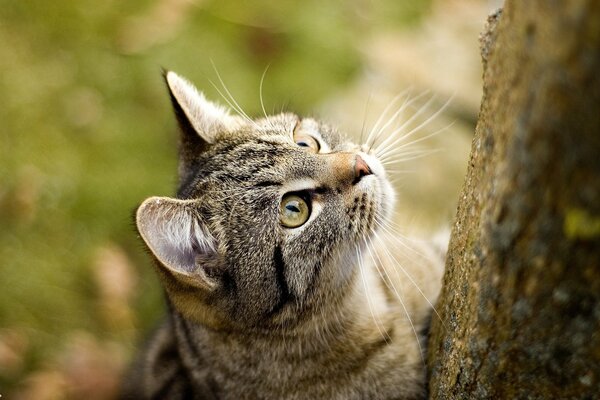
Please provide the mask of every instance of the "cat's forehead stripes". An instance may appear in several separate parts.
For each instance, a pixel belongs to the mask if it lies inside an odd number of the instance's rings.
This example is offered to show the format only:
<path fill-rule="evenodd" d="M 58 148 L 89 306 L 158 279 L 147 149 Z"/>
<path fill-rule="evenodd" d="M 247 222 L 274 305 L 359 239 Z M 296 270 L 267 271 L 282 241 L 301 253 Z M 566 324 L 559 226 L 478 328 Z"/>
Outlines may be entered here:
<path fill-rule="evenodd" d="M 303 190 L 314 190 L 320 188 L 334 188 L 349 187 L 354 183 L 356 176 L 357 153 L 352 151 L 338 151 L 323 153 L 313 153 L 298 146 L 284 135 L 278 134 L 257 135 L 240 133 L 236 135 L 218 136 L 211 151 L 198 155 L 197 169 L 189 183 L 183 184 L 180 193 L 184 198 L 200 195 L 205 182 L 239 182 L 238 189 L 261 186 L 282 186 L 280 191 L 289 192 Z"/>

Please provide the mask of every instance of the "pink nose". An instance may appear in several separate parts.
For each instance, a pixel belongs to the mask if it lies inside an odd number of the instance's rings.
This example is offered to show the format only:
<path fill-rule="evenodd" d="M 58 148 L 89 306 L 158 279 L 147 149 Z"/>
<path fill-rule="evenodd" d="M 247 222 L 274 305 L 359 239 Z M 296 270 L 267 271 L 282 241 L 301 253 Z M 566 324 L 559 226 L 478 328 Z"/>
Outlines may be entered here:
<path fill-rule="evenodd" d="M 356 155 L 355 162 L 355 181 L 358 182 L 358 180 L 364 176 L 372 174 L 372 173 L 368 165 L 363 159 L 360 155 Z"/>

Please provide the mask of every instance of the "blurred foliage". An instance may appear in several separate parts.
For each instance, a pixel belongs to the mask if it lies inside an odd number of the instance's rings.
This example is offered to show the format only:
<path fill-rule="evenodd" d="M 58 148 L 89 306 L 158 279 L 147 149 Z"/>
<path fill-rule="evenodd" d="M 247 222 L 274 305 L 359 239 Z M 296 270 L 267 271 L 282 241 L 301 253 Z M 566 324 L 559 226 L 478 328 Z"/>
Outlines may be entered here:
<path fill-rule="evenodd" d="M 349 83 L 364 66 L 359 44 L 373 31 L 414 23 L 428 7 L 428 1 L 306 1 L 302 2 L 244 1 L 138 0 L 126 1 L 0 0 L 0 250 L 0 394 L 9 393 L 27 376 L 30 383 L 43 378 L 48 391 L 65 383 L 50 372 L 30 377 L 32 371 L 53 369 L 57 354 L 89 354 L 92 359 L 99 353 L 125 353 L 124 361 L 143 332 L 163 314 L 162 294 L 132 224 L 132 211 L 146 196 L 173 194 L 176 168 L 176 140 L 175 127 L 159 68 L 173 69 L 192 80 L 214 100 L 220 97 L 212 82 L 219 82 L 212 62 L 238 102 L 250 114 L 259 114 L 259 81 L 268 65 L 263 91 L 267 110 L 289 109 L 309 114 L 327 96 Z M 78 348 L 91 341 L 89 334 L 96 339 L 88 353 Z M 105 367 L 104 358 L 96 364 Z"/>

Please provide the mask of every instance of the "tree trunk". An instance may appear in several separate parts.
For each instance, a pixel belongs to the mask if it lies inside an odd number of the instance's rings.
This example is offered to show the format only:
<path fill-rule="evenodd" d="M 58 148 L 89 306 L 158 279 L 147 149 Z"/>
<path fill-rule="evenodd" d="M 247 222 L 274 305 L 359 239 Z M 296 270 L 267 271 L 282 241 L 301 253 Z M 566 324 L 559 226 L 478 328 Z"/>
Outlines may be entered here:
<path fill-rule="evenodd" d="M 482 39 L 482 57 L 484 61 L 484 92 L 469 165 L 450 242 L 442 293 L 437 308 L 441 318 L 433 317 L 429 351 L 430 397 L 434 399 L 600 399 L 600 2 L 595 0 L 544 1 L 540 0 L 508 0 L 502 13 L 491 17 Z"/>

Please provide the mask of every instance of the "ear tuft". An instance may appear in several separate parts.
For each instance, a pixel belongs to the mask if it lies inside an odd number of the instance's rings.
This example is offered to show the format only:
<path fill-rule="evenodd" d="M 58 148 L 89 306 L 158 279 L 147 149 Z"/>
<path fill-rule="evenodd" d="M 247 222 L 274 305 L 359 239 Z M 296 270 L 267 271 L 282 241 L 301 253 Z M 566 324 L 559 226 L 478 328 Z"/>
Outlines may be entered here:
<path fill-rule="evenodd" d="M 194 131 L 208 143 L 214 143 L 214 138 L 216 134 L 223 130 L 228 131 L 238 128 L 241 124 L 241 118 L 233 116 L 231 116 L 228 109 L 215 103 L 208 101 L 202 93 L 197 90 L 193 84 L 171 71 L 167 71 L 163 73 L 175 107 L 179 107 L 192 127 Z M 180 124 L 184 121 L 180 120 Z"/>
<path fill-rule="evenodd" d="M 146 244 L 160 263 L 176 276 L 183 277 L 198 277 L 201 284 L 207 287 L 213 287 L 215 282 L 208 278 L 201 265 L 198 265 L 197 260 L 201 258 L 206 258 L 215 254 L 215 241 L 197 213 L 195 205 L 195 201 L 174 199 L 165 197 L 151 197 L 143 202 L 137 210 L 136 215 L 136 223 L 138 230 Z"/>

